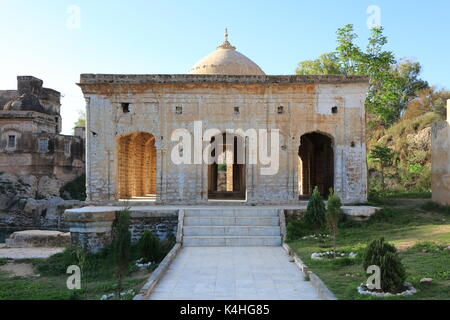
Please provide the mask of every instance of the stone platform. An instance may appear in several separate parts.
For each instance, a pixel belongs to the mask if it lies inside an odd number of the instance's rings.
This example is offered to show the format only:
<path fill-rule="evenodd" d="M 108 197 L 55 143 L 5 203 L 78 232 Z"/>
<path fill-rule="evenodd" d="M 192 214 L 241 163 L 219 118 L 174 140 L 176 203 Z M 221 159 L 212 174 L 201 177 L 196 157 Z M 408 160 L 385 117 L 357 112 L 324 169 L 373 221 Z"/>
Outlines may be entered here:
<path fill-rule="evenodd" d="M 44 248 L 56 248 L 65 247 L 70 245 L 70 233 L 65 233 L 57 231 L 45 230 L 28 230 L 24 231 L 20 231 L 12 233 L 5 241 L 6 246 L 10 248 L 37 248 L 35 247 Z"/>
<path fill-rule="evenodd" d="M 143 205 L 132 204 L 128 202 L 122 206 L 117 205 L 101 206 L 91 206 L 75 209 L 66 210 L 63 217 L 65 222 L 69 224 L 72 244 L 79 245 L 92 252 L 96 252 L 111 242 L 113 224 L 117 212 L 122 210 L 127 206 L 131 216 L 132 224 L 131 229 L 133 242 L 137 240 L 145 229 L 149 229 L 161 234 L 178 231 L 177 240 L 184 245 L 231 246 L 266 246 L 281 245 L 285 228 L 284 216 L 301 214 L 306 211 L 307 204 L 305 200 L 297 205 L 273 205 L 255 206 L 216 202 L 212 205 L 148 205 L 148 202 Z M 343 206 L 342 211 L 352 219 L 361 220 L 367 219 L 380 208 L 365 206 Z M 183 242 L 183 233 L 186 238 Z"/>

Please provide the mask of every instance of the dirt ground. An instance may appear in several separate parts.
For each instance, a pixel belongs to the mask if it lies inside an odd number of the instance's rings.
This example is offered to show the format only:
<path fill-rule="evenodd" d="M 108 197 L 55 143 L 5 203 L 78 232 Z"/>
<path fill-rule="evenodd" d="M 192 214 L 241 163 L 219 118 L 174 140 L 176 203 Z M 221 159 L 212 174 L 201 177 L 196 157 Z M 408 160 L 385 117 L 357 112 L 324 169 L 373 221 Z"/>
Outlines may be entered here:
<path fill-rule="evenodd" d="M 23 263 L 9 262 L 4 265 L 0 267 L 0 271 L 3 271 L 7 273 L 9 278 L 18 277 L 29 277 L 34 275 L 33 267 L 31 263 Z"/>

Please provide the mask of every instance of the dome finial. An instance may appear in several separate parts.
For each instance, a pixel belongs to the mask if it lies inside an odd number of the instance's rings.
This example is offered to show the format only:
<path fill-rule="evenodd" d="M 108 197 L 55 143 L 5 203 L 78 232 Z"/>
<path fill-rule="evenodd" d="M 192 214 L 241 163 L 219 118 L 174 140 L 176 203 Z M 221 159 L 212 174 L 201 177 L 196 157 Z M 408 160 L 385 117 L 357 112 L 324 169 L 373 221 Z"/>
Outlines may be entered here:
<path fill-rule="evenodd" d="M 229 43 L 228 38 L 228 32 L 227 28 L 225 28 L 224 39 L 224 40 L 223 44 L 217 47 L 218 50 L 220 48 L 225 49 L 230 49 L 235 50 L 236 48 Z"/>
<path fill-rule="evenodd" d="M 228 33 L 227 28 L 225 28 L 224 41 L 227 42 L 228 42 Z"/>

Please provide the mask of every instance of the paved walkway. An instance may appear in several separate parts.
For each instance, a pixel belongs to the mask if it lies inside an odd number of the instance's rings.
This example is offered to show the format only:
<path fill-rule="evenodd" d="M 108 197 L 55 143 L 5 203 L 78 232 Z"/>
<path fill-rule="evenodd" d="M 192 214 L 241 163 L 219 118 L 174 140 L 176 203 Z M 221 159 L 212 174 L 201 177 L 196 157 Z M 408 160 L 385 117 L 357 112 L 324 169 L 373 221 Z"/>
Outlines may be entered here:
<path fill-rule="evenodd" d="M 267 300 L 306 300 L 319 299 L 316 292 L 310 283 L 304 280 L 303 276 L 294 263 L 289 262 L 289 257 L 281 247 L 183 247 L 151 295 L 150 299 L 192 300 L 199 299 L 209 300 L 216 299 L 231 300 L 235 299 L 250 300 L 262 299 Z"/>
<path fill-rule="evenodd" d="M 17 260 L 24 259 L 47 258 L 57 253 L 63 252 L 65 248 L 38 248 L 40 247 L 32 248 L 7 248 L 3 246 L 0 246 L 0 258 L 5 258 Z"/>

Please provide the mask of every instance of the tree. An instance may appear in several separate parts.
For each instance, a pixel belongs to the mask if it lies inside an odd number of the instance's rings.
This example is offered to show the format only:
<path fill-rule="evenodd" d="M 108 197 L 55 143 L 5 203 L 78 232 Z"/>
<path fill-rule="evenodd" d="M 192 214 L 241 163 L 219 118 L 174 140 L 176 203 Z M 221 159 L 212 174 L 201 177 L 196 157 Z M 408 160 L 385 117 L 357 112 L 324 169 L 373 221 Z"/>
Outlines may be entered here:
<path fill-rule="evenodd" d="M 385 184 L 384 169 L 389 166 L 391 165 L 395 155 L 394 151 L 390 148 L 386 146 L 380 146 L 380 145 L 374 147 L 369 155 L 369 159 L 370 159 L 375 162 L 379 162 L 380 166 L 381 174 L 381 180 L 382 188 L 385 189 Z"/>
<path fill-rule="evenodd" d="M 331 74 L 342 74 L 342 72 L 339 65 L 339 61 L 337 56 L 335 52 L 327 53 L 321 55 L 318 59 L 314 60 L 308 60 L 300 62 L 296 70 L 296 74 L 303 75 L 316 75 L 320 74 L 324 75 Z"/>
<path fill-rule="evenodd" d="M 364 273 L 368 267 L 374 265 L 380 267 L 380 282 L 383 292 L 397 293 L 403 290 L 406 277 L 405 270 L 398 255 L 396 248 L 388 243 L 384 242 L 384 237 L 377 240 L 374 240 L 368 245 L 363 258 L 363 263 Z"/>
<path fill-rule="evenodd" d="M 321 230 L 325 225 L 325 214 L 326 210 L 325 205 L 323 201 L 317 186 L 314 189 L 310 199 L 308 202 L 307 209 L 304 218 L 307 225 L 312 227 L 317 232 Z"/>
<path fill-rule="evenodd" d="M 120 294 L 122 289 L 123 278 L 127 275 L 130 257 L 131 235 L 129 230 L 130 222 L 130 213 L 128 209 L 125 209 L 117 212 L 116 216 L 115 229 L 112 246 L 114 256 L 115 256 L 117 282 L 117 298 L 121 299 L 120 298 Z"/>
<path fill-rule="evenodd" d="M 421 67 L 419 63 L 408 60 L 397 62 L 393 53 L 384 49 L 388 39 L 383 34 L 383 28 L 373 28 L 365 51 L 359 48 L 354 42 L 358 37 L 354 32 L 353 25 L 349 24 L 337 30 L 337 47 L 335 52 L 323 54 L 318 59 L 299 62 L 296 74 L 327 74 L 366 75 L 370 76 L 369 90 L 365 105 L 369 113 L 375 117 L 373 123 L 388 126 L 400 118 L 408 102 L 416 97 L 416 91 L 428 87 L 428 83 L 419 78 Z"/>
<path fill-rule="evenodd" d="M 78 114 L 79 116 L 78 120 L 74 123 L 74 128 L 79 127 L 86 127 L 86 114 L 84 110 L 78 110 Z"/>
<path fill-rule="evenodd" d="M 341 208 L 342 204 L 340 198 L 336 195 L 334 193 L 332 189 L 330 189 L 330 193 L 327 204 L 326 217 L 326 221 L 328 229 L 332 238 L 334 251 L 333 257 L 336 258 L 336 253 L 337 247 L 336 242 L 339 222 L 341 218 L 342 214 Z"/>

